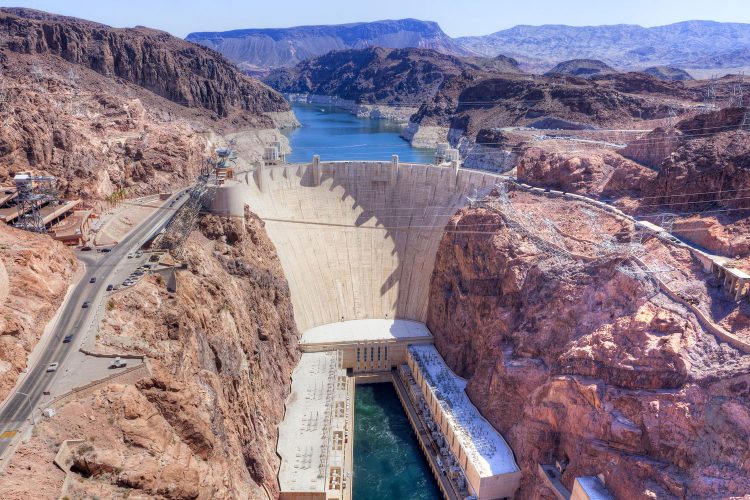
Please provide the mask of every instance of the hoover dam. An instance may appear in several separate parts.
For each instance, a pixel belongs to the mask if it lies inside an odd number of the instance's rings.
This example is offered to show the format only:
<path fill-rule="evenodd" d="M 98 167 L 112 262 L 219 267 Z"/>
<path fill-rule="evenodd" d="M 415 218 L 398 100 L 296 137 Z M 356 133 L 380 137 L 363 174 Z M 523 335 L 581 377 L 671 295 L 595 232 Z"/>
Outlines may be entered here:
<path fill-rule="evenodd" d="M 277 250 L 289 283 L 298 327 L 303 332 L 320 325 L 349 320 L 398 318 L 422 322 L 426 320 L 429 282 L 438 245 L 450 218 L 459 208 L 467 204 L 467 196 L 490 191 L 499 178 L 489 173 L 465 170 L 456 167 L 418 164 L 400 164 L 396 157 L 390 162 L 320 162 L 262 167 L 237 174 L 235 180 L 218 187 L 212 211 L 224 215 L 242 216 L 246 205 L 266 223 L 266 229 Z"/>

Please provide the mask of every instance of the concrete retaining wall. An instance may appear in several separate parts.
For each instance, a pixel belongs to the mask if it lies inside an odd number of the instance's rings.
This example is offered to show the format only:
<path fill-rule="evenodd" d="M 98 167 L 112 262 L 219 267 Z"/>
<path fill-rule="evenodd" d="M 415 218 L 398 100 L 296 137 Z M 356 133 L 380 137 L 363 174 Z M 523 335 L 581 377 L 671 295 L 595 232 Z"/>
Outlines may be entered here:
<path fill-rule="evenodd" d="M 48 406 L 51 407 L 59 408 L 71 401 L 89 396 L 98 390 L 112 383 L 123 384 L 133 384 L 143 378 L 151 376 L 150 368 L 144 363 L 137 366 L 126 369 L 119 373 L 114 374 L 102 379 L 72 390 L 54 399 Z"/>

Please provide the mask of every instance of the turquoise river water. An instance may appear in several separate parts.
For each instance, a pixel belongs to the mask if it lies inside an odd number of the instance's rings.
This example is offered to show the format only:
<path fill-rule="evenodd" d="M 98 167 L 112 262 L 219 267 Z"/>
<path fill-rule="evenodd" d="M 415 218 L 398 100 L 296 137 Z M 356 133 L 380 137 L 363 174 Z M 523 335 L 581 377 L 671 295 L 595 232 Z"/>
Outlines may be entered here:
<path fill-rule="evenodd" d="M 353 492 L 353 500 L 377 500 L 388 499 L 411 500 L 430 500 L 442 498 L 440 492 L 406 416 L 393 386 L 389 383 L 356 385 L 355 397 Z"/>
<path fill-rule="evenodd" d="M 405 125 L 390 120 L 358 118 L 346 111 L 331 105 L 315 104 L 293 103 L 292 107 L 301 124 L 300 128 L 284 132 L 289 139 L 292 151 L 287 157 L 288 162 L 311 162 L 314 154 L 320 155 L 322 161 L 349 160 L 371 160 L 390 161 L 392 154 L 398 154 L 401 162 L 431 163 L 434 158 L 434 150 L 413 148 L 399 135 Z"/>

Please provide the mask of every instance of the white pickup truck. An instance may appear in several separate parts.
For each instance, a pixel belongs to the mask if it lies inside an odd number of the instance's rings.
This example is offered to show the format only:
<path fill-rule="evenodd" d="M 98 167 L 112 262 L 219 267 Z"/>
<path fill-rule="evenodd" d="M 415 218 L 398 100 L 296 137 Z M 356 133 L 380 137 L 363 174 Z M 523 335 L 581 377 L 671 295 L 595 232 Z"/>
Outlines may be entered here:
<path fill-rule="evenodd" d="M 127 363 L 122 361 L 120 357 L 116 357 L 113 362 L 109 365 L 109 368 L 112 369 L 123 368 L 127 366 Z"/>

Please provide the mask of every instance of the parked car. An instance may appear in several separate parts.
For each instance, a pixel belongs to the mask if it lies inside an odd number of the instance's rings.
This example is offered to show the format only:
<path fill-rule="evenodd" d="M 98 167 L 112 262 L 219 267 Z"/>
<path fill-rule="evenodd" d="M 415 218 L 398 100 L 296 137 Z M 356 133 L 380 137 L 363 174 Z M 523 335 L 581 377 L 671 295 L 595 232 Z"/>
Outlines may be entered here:
<path fill-rule="evenodd" d="M 90 306 L 90 302 L 89 301 L 85 301 L 82 306 L 83 309 L 84 307 L 84 309 L 89 307 Z"/>
<path fill-rule="evenodd" d="M 81 251 L 91 251 L 92 249 L 92 247 L 90 246 L 83 246 L 81 249 Z"/>
<path fill-rule="evenodd" d="M 114 285 L 110 284 L 106 287 L 106 291 L 112 291 L 114 287 Z"/>
<path fill-rule="evenodd" d="M 49 365 L 46 371 L 49 372 L 53 372 L 57 370 L 59 365 L 59 363 L 58 362 L 54 362 Z"/>
<path fill-rule="evenodd" d="M 107 253 L 111 252 L 111 248 L 104 248 L 102 249 L 101 250 L 102 253 Z"/>
<path fill-rule="evenodd" d="M 89 283 L 96 283 L 96 277 L 91 277 Z"/>
<path fill-rule="evenodd" d="M 109 367 L 111 369 L 122 368 L 127 366 L 127 363 L 123 362 L 120 357 L 116 357 Z"/>
<path fill-rule="evenodd" d="M 134 256 L 135 255 L 131 252 L 127 254 L 127 258 L 130 259 L 132 259 Z"/>
<path fill-rule="evenodd" d="M 72 340 L 74 336 L 73 334 L 68 334 L 70 335 L 65 336 L 63 340 L 63 343 L 70 343 Z"/>
<path fill-rule="evenodd" d="M 139 250 L 135 253 L 136 258 L 137 257 L 141 257 L 143 255 L 143 251 Z"/>

